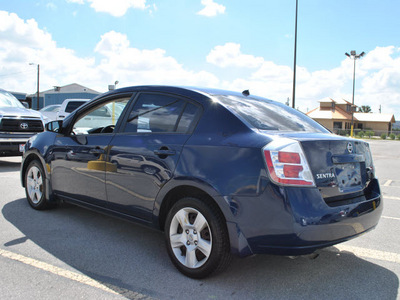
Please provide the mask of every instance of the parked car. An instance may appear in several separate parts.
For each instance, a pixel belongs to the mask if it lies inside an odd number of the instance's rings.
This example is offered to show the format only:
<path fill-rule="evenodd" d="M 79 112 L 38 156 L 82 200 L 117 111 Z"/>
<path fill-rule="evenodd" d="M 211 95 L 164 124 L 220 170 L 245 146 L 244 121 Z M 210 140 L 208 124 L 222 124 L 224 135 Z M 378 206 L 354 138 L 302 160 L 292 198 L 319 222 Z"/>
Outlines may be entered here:
<path fill-rule="evenodd" d="M 87 102 L 91 100 L 89 99 L 65 99 L 62 103 L 57 113 L 56 120 L 62 120 L 79 107 L 86 103 Z"/>
<path fill-rule="evenodd" d="M 244 93 L 207 89 L 160 86 L 141 86 L 120 89 L 103 94 L 76 110 L 63 121 L 48 123 L 47 131 L 28 141 L 21 166 L 21 178 L 29 204 L 36 210 L 48 208 L 61 200 L 108 213 L 164 231 L 168 253 L 172 262 L 183 274 L 195 278 L 202 278 L 222 269 L 227 265 L 232 255 L 245 256 L 265 253 L 289 256 L 309 254 L 315 251 L 356 237 L 374 228 L 377 224 L 382 212 L 382 198 L 368 142 L 334 135 L 305 115 L 283 104 Z M 111 118 L 105 118 L 101 124 L 96 119 L 91 125 L 90 120 L 106 107 L 112 107 Z"/>
<path fill-rule="evenodd" d="M 60 109 L 61 105 L 62 104 L 53 104 L 55 105 L 50 105 L 46 106 L 39 110 L 42 115 L 46 117 L 49 121 L 53 121 L 57 120 L 57 115 Z"/>
<path fill-rule="evenodd" d="M 23 148 L 28 139 L 35 134 L 44 130 L 44 118 L 39 112 L 28 109 L 16 98 L 10 93 L 4 90 L 0 89 L 0 156 L 22 156 Z"/>

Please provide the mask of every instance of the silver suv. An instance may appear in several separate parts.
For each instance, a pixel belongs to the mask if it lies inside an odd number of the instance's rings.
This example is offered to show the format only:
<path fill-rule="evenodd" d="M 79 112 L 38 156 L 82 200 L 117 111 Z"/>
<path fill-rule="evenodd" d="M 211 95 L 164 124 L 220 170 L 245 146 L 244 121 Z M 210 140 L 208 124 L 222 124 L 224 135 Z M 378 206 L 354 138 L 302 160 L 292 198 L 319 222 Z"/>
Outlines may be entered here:
<path fill-rule="evenodd" d="M 22 155 L 24 146 L 27 140 L 36 133 L 44 131 L 44 122 L 43 117 L 39 112 L 27 109 L 11 94 L 4 90 L 0 89 L 0 156 L 18 156 Z"/>

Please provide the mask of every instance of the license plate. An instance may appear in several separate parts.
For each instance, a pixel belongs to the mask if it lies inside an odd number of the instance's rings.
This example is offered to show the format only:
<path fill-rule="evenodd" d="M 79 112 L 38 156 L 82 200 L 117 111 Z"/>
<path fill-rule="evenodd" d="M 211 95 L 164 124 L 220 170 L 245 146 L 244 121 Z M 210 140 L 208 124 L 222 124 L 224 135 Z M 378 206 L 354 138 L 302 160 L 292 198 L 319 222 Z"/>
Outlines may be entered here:
<path fill-rule="evenodd" d="M 338 185 L 340 190 L 344 192 L 349 192 L 347 191 L 352 190 L 358 187 L 358 188 L 362 186 L 362 181 L 360 168 L 360 164 L 358 163 L 346 163 L 344 164 L 336 164 L 335 167 L 335 171 Z"/>
<path fill-rule="evenodd" d="M 19 150 L 20 152 L 24 152 L 25 146 L 25 144 L 20 144 L 19 146 Z"/>

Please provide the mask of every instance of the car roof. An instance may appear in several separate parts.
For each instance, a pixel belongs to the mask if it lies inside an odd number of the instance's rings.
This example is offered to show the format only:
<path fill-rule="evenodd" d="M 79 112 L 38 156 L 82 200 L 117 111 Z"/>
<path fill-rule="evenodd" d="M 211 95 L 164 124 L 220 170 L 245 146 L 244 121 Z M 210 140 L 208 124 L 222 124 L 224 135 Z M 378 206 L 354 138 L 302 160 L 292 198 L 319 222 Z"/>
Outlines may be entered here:
<path fill-rule="evenodd" d="M 156 85 L 143 85 L 139 86 L 133 86 L 121 88 L 107 92 L 105 95 L 109 95 L 126 92 L 159 92 L 174 93 L 185 96 L 198 98 L 196 99 L 201 101 L 201 98 L 211 98 L 214 96 L 229 96 L 246 97 L 240 92 L 236 92 L 227 90 L 211 88 L 200 87 L 190 86 L 178 86 Z M 260 99 L 262 97 L 252 96 L 252 95 L 248 98 L 256 99 Z M 103 97 L 103 94 L 97 97 Z M 262 98 L 266 100 L 270 99 Z"/>

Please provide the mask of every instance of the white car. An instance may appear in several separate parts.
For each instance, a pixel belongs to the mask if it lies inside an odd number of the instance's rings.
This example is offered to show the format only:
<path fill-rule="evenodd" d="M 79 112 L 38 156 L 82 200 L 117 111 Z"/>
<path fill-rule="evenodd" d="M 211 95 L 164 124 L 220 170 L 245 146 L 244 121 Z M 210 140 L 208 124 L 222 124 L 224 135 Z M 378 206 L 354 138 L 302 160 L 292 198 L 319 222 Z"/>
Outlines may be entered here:
<path fill-rule="evenodd" d="M 55 104 L 53 105 L 49 105 L 39 110 L 41 114 L 47 118 L 48 119 L 47 123 L 49 121 L 53 121 L 57 120 L 57 115 L 60 109 L 61 105 L 59 104 Z"/>
<path fill-rule="evenodd" d="M 0 157 L 7 156 L 21 156 L 24 149 L 25 144 L 30 137 L 40 132 L 44 132 L 44 125 L 46 121 L 41 113 L 24 107 L 19 100 L 7 91 L 0 89 Z"/>
<path fill-rule="evenodd" d="M 56 120 L 62 120 L 66 118 L 69 114 L 82 105 L 91 100 L 92 99 L 65 99 L 61 105 L 61 106 L 57 114 L 57 116 Z"/>

